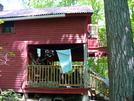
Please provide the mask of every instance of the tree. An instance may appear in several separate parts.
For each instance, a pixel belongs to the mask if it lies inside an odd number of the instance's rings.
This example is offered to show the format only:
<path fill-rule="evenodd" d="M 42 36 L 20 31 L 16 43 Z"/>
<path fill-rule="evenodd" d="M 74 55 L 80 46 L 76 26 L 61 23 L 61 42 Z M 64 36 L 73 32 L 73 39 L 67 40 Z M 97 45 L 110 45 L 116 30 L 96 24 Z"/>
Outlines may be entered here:
<path fill-rule="evenodd" d="M 21 88 L 21 89 L 24 95 L 24 99 L 26 100 L 25 93 L 22 86 L 24 81 L 23 78 L 23 76 L 27 73 L 24 72 L 27 67 L 19 73 L 18 72 L 16 68 L 12 65 L 12 62 L 15 62 L 15 58 L 14 60 L 15 54 L 14 53 L 9 51 L 5 49 L 2 48 L 4 47 L 0 47 L 0 65 L 6 65 L 12 68 L 16 73 L 16 75 L 17 73 L 20 78 Z M 0 87 L 0 89 L 1 89 L 1 88 Z M 2 93 L 2 92 L 1 91 L 1 93 Z M 8 93 L 8 92 L 7 91 L 7 93 Z M 9 91 L 9 93 L 10 93 L 10 92 Z M 11 93 L 11 95 L 12 95 L 12 94 Z M 8 96 L 8 95 L 7 94 L 7 96 Z M 17 95 L 16 96 L 17 98 Z M 3 97 L 4 97 L 4 96 L 3 95 Z M 0 99 L 0 101 L 1 101 L 1 100 Z"/>
<path fill-rule="evenodd" d="M 130 16 L 132 29 L 133 35 L 133 40 L 134 38 L 134 25 L 133 27 L 134 23 L 134 1 L 132 0 L 128 0 L 129 10 L 130 8 L 130 13 L 131 15 Z"/>
<path fill-rule="evenodd" d="M 130 17 L 128 5 L 127 0 L 104 0 L 105 11 L 106 27 L 108 43 L 109 64 L 110 76 L 110 101 L 134 101 L 133 95 L 134 95 L 133 91 L 134 92 L 133 88 L 134 84 L 133 85 L 134 77 L 134 54 L 134 45 L 132 37 L 132 33 L 130 21 Z"/>
<path fill-rule="evenodd" d="M 94 11 L 92 18 L 92 22 L 93 24 L 97 24 L 102 20 L 104 19 L 104 9 L 103 5 L 104 7 L 102 0 L 83 0 L 85 1 L 81 0 L 24 0 L 22 1 L 26 7 L 43 8 L 41 7 L 54 7 L 65 6 L 80 5 L 91 5 Z"/>
<path fill-rule="evenodd" d="M 91 5 L 94 11 L 94 12 L 92 16 L 92 24 L 99 24 L 100 22 L 100 21 L 104 20 L 104 5 L 102 1 L 103 0 L 78 0 L 78 3 L 81 5 Z"/>
<path fill-rule="evenodd" d="M 26 7 L 32 7 L 37 8 L 48 7 L 52 7 L 65 6 L 69 6 L 77 4 L 77 1 L 79 0 L 24 0 L 22 1 Z"/>

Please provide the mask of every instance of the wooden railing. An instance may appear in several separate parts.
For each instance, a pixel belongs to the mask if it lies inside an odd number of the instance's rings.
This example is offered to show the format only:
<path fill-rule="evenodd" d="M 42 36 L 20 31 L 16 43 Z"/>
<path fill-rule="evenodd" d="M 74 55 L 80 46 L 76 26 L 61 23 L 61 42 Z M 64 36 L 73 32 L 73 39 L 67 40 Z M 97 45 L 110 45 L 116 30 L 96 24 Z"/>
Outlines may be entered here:
<path fill-rule="evenodd" d="M 72 72 L 71 70 L 69 73 L 63 73 L 61 72 L 61 68 L 60 66 L 46 65 L 29 65 L 27 68 L 27 84 L 25 84 L 29 87 L 40 87 L 55 88 L 64 87 L 62 88 L 77 87 L 82 87 L 84 86 L 83 79 L 84 77 L 83 72 L 84 66 L 81 65 L 73 66 Z"/>
<path fill-rule="evenodd" d="M 97 93 L 102 94 L 104 96 L 109 97 L 109 92 L 108 85 L 104 83 L 103 78 L 97 76 L 97 75 L 90 72 L 89 73 L 89 80 L 88 84 L 91 90 L 93 90 Z"/>
<path fill-rule="evenodd" d="M 100 40 L 99 38 L 98 42 L 98 46 L 101 47 L 106 47 L 107 45 L 107 40 L 106 39 L 104 40 Z"/>
<path fill-rule="evenodd" d="M 98 36 L 98 43 L 99 47 L 106 47 L 107 45 L 107 40 L 106 33 L 99 33 Z"/>

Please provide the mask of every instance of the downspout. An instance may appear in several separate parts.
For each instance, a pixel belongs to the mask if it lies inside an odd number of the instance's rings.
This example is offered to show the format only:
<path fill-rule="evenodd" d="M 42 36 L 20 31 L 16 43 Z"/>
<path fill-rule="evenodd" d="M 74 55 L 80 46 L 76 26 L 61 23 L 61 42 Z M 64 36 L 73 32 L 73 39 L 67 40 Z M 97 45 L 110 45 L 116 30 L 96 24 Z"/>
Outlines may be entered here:
<path fill-rule="evenodd" d="M 87 66 L 88 56 L 88 51 L 86 50 L 88 50 L 86 42 L 84 45 L 83 43 L 84 56 L 84 72 L 83 70 L 84 76 L 84 88 L 88 88 L 88 68 L 85 66 Z"/>
<path fill-rule="evenodd" d="M 12 17 L 8 18 L 0 18 L 2 21 L 13 21 L 22 20 L 26 20 L 37 19 L 50 18 L 64 17 L 67 15 L 63 14 L 59 14 L 57 15 L 46 15 L 40 16 L 36 16 L 22 17 L 18 17 L 10 18 Z"/>

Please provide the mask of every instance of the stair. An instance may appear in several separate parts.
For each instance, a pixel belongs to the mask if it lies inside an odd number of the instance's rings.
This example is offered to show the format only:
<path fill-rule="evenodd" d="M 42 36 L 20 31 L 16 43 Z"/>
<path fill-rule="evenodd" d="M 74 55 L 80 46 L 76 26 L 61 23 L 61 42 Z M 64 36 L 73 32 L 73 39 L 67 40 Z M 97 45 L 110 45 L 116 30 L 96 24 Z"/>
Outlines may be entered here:
<path fill-rule="evenodd" d="M 91 89 L 90 87 L 89 91 L 90 95 L 89 93 L 90 99 L 90 101 L 109 101 L 109 97 L 106 96 L 100 93 L 94 89 Z"/>

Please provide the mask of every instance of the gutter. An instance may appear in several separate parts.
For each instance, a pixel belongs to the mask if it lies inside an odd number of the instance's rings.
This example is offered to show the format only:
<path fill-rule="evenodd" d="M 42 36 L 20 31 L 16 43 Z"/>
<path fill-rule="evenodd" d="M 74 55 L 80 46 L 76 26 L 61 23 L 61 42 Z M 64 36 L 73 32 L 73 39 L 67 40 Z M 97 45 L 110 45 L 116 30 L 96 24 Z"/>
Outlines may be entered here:
<path fill-rule="evenodd" d="M 59 14 L 57 15 L 49 15 L 37 16 L 23 17 L 9 18 L 0 18 L 2 21 L 11 21 L 24 20 L 28 20 L 31 19 L 29 20 L 34 19 L 40 19 L 47 18 L 51 18 L 64 17 L 67 15 L 63 14 Z"/>

